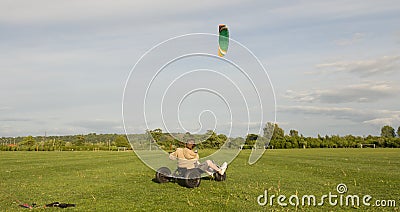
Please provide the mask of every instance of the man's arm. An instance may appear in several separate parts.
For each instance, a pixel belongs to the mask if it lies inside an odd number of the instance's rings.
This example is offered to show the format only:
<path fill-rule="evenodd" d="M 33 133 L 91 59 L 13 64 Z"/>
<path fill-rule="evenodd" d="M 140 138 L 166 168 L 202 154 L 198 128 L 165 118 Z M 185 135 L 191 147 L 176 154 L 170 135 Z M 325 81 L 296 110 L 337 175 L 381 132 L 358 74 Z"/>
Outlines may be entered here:
<path fill-rule="evenodd" d="M 194 159 L 199 159 L 199 155 L 191 150 L 187 148 L 185 148 L 183 152 L 184 153 L 184 157 L 189 160 Z"/>
<path fill-rule="evenodd" d="M 173 152 L 169 154 L 169 159 L 172 160 L 176 160 L 177 158 L 177 156 L 176 151 Z"/>

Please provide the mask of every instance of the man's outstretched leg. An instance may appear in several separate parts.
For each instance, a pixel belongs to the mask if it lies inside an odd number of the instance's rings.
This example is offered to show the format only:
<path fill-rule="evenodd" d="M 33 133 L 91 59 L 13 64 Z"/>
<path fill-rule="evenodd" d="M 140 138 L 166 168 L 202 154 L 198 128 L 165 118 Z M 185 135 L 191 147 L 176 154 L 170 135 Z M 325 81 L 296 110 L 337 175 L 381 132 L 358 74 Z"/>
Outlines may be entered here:
<path fill-rule="evenodd" d="M 206 161 L 207 166 L 218 172 L 219 174 L 224 175 L 225 172 L 227 168 L 227 163 L 225 162 L 222 164 L 220 168 L 216 165 L 210 160 L 206 160 L 205 163 Z"/>

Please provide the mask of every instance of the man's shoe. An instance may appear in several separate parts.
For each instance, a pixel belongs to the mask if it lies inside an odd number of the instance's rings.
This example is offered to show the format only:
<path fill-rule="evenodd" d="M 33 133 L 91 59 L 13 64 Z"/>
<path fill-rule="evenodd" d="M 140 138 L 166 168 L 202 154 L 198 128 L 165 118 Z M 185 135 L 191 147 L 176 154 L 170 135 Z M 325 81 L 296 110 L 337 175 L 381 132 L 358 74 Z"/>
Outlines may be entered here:
<path fill-rule="evenodd" d="M 226 169 L 228 164 L 226 163 L 228 162 L 224 162 L 221 166 L 220 168 L 222 169 Z"/>
<path fill-rule="evenodd" d="M 221 165 L 219 173 L 220 175 L 224 175 L 225 172 L 227 168 L 227 164 L 228 166 L 227 162 L 225 162 Z"/>

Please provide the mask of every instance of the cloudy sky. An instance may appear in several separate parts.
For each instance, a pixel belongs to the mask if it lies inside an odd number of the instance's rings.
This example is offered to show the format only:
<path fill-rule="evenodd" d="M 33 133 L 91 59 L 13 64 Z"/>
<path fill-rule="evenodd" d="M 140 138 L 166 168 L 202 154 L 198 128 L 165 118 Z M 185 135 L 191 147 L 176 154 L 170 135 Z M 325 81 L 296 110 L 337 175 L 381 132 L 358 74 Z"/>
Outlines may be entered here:
<path fill-rule="evenodd" d="M 124 133 L 121 106 L 125 83 L 133 66 L 145 52 L 155 45 L 172 37 L 190 33 L 216 33 L 218 24 L 224 23 L 229 26 L 231 38 L 243 44 L 255 54 L 267 70 L 276 95 L 276 120 L 284 130 L 297 129 L 301 133 L 308 136 L 331 134 L 378 135 L 383 125 L 389 124 L 396 128 L 400 125 L 400 18 L 400 3 L 394 0 L 308 1 L 200 1 L 196 2 L 178 1 L 114 1 L 63 1 L 41 0 L 35 1 L 1 0 L 0 8 L 0 136 L 39 135 L 77 134 L 94 132 L 99 133 Z"/>

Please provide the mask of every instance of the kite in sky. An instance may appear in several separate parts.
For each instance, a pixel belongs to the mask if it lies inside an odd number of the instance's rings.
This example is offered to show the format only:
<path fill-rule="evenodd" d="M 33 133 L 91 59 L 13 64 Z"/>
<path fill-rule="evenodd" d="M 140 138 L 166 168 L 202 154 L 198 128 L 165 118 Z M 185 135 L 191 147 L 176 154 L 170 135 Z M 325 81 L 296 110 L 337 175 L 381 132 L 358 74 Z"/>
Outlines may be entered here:
<path fill-rule="evenodd" d="M 227 25 L 221 24 L 219 26 L 219 40 L 218 55 L 221 57 L 223 57 L 227 52 L 229 44 L 229 33 Z"/>

